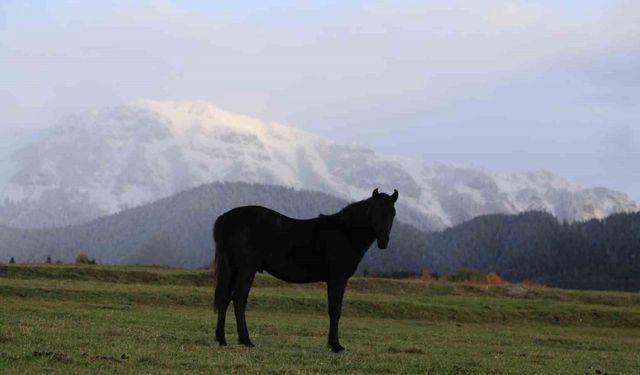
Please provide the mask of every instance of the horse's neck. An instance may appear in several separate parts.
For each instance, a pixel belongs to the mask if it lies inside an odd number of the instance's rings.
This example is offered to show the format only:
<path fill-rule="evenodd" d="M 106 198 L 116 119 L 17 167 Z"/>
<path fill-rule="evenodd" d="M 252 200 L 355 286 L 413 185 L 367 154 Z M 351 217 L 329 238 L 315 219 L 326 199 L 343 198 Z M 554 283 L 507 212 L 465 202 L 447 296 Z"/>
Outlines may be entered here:
<path fill-rule="evenodd" d="M 375 240 L 375 232 L 371 229 L 367 228 L 367 231 L 357 232 L 352 232 L 349 236 L 355 251 L 359 254 L 360 258 L 362 258 L 366 252 Z"/>
<path fill-rule="evenodd" d="M 341 226 L 344 233 L 349 239 L 355 250 L 360 253 L 362 257 L 364 254 L 375 240 L 375 233 L 373 228 L 367 215 L 366 210 L 359 209 L 343 214 L 340 219 Z"/>

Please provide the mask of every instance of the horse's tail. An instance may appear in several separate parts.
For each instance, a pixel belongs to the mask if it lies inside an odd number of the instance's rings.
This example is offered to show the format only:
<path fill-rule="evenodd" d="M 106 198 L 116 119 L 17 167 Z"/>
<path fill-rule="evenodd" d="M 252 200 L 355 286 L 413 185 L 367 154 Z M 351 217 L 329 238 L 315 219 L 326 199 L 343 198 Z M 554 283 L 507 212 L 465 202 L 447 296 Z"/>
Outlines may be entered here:
<path fill-rule="evenodd" d="M 225 233 L 224 224 L 224 217 L 220 216 L 215 222 L 213 228 L 213 237 L 215 245 L 215 255 L 214 262 L 215 266 L 214 273 L 214 282 L 216 287 L 215 292 L 214 304 L 215 310 L 219 312 L 219 310 L 228 304 L 225 302 L 229 300 L 231 292 L 231 276 L 226 251 L 224 244 Z"/>
<path fill-rule="evenodd" d="M 222 240 L 221 239 L 220 229 L 219 228 L 220 224 L 218 222 L 219 218 L 215 221 L 212 232 L 212 236 L 214 244 L 214 268 L 213 273 L 214 285 L 218 285 L 218 278 L 220 263 L 220 257 L 219 253 L 222 246 L 221 245 Z"/>

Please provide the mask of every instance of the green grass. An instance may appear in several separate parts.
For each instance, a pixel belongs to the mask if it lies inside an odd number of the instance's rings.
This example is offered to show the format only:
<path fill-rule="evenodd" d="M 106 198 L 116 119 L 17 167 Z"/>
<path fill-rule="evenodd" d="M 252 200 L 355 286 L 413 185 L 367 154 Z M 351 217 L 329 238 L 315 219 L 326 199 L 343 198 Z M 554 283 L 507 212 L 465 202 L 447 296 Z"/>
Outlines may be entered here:
<path fill-rule="evenodd" d="M 323 284 L 300 285 L 286 284 L 260 274 L 250 295 L 247 317 L 255 348 L 249 349 L 235 345 L 235 323 L 231 312 L 228 318 L 227 333 L 230 346 L 221 348 L 213 344 L 215 316 L 212 310 L 213 283 L 210 271 L 152 267 L 75 266 L 63 265 L 0 265 L 0 374 L 23 373 L 154 373 L 319 374 L 330 373 L 395 374 L 402 373 L 437 374 L 637 374 L 640 367 L 640 295 L 631 293 L 574 291 L 513 285 L 486 286 L 353 277 L 347 290 L 341 323 L 341 340 L 348 352 L 336 356 L 326 348 L 327 317 L 325 288 Z"/>

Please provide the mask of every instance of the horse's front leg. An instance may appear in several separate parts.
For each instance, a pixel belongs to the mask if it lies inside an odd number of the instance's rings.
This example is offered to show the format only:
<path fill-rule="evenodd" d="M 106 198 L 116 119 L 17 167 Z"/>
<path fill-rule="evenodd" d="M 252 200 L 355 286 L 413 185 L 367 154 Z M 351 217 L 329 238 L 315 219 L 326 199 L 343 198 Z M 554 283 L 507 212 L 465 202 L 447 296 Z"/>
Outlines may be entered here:
<path fill-rule="evenodd" d="M 346 349 L 340 345 L 339 340 L 338 328 L 343 298 L 347 280 L 337 279 L 339 280 L 331 280 L 327 282 L 328 290 L 328 309 L 330 320 L 330 324 L 328 338 L 328 344 L 332 351 L 336 353 L 342 352 Z"/>

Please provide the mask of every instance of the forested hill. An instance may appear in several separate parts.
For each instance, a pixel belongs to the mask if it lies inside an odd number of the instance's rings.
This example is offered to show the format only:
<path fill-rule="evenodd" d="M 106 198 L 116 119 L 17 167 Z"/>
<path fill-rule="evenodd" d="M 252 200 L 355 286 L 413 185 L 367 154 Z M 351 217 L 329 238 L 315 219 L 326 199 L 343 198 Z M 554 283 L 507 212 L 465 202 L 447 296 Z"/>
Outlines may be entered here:
<path fill-rule="evenodd" d="M 640 290 L 640 213 L 614 215 L 604 219 L 572 224 L 560 223 L 549 213 L 529 212 L 517 215 L 491 215 L 481 216 L 441 232 L 425 233 L 396 220 L 388 250 L 379 250 L 374 246 L 367 254 L 360 267 L 361 272 L 389 273 L 430 271 L 441 275 L 458 271 L 463 268 L 471 268 L 486 272 L 495 271 L 510 282 L 528 279 L 552 286 L 593 289 Z M 83 225 L 43 230 L 23 230 L 0 226 L 0 260 L 6 261 L 12 256 L 18 261 L 43 261 L 49 256 L 54 260 L 71 261 L 82 251 L 102 263 L 127 264 L 161 264 L 188 267 L 201 267 L 209 264 L 213 256 L 212 225 L 217 216 L 234 207 L 251 204 L 265 205 L 292 217 L 309 218 L 319 214 L 336 212 L 349 202 L 321 193 L 295 190 L 276 186 L 242 183 L 211 183 L 152 203 L 98 219 Z"/>
<path fill-rule="evenodd" d="M 212 183 L 188 190 L 168 198 L 101 218 L 82 225 L 51 229 L 24 230 L 0 226 L 0 259 L 5 261 L 12 257 L 19 261 L 44 261 L 49 255 L 53 260 L 72 261 L 82 251 L 102 263 L 127 264 L 160 264 L 187 267 L 201 267 L 209 264 L 213 256 L 212 225 L 217 217 L 228 210 L 238 206 L 255 204 L 269 207 L 295 218 L 315 218 L 321 213 L 328 214 L 336 212 L 349 203 L 345 201 L 322 193 L 296 190 L 277 186 L 243 183 Z M 385 272 L 418 271 L 423 262 L 424 234 L 412 226 L 396 221 L 388 251 L 381 251 L 376 248 L 363 263 L 363 267 Z M 379 254 L 372 258 L 374 252 Z"/>
<path fill-rule="evenodd" d="M 429 234 L 427 242 L 428 263 L 431 270 L 440 273 L 454 272 L 462 268 L 473 268 L 486 272 L 495 271 L 508 280 L 531 279 L 547 285 L 570 288 L 593 289 L 612 289 L 640 291 L 640 213 L 616 214 L 603 219 L 571 224 L 559 223 L 551 214 L 540 212 L 530 212 L 517 215 L 492 215 L 482 216 L 445 231 Z"/>

